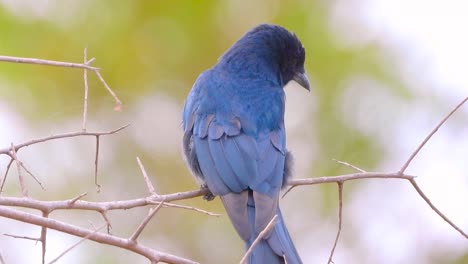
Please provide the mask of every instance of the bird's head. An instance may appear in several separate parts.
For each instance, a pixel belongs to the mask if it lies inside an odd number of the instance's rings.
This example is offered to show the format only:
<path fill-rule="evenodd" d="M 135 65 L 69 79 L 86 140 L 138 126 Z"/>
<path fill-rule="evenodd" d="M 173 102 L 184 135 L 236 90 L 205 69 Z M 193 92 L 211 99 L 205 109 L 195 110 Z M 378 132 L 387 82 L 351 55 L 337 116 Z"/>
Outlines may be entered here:
<path fill-rule="evenodd" d="M 305 50 L 301 42 L 295 34 L 278 25 L 266 24 L 260 24 L 249 31 L 240 39 L 222 56 L 220 60 L 238 66 L 235 68 L 243 68 L 250 71 L 258 69 L 264 70 L 260 65 L 265 64 L 272 69 L 279 72 L 281 81 L 283 85 L 287 84 L 291 80 L 295 81 L 307 90 L 311 90 L 308 78 L 304 68 L 305 56 Z"/>

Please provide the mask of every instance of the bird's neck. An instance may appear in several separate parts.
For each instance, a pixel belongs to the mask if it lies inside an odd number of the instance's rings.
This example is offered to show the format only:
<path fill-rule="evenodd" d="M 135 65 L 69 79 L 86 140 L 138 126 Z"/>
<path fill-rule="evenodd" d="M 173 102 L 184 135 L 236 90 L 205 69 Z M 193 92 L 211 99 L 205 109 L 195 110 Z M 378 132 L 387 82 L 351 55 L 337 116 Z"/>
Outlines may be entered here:
<path fill-rule="evenodd" d="M 257 78 L 271 81 L 280 86 L 284 86 L 285 84 L 282 79 L 280 70 L 280 66 L 277 62 L 278 58 L 274 57 L 270 50 L 264 48 L 257 45 L 252 45 L 246 48 L 240 49 L 236 47 L 231 48 L 228 52 L 221 57 L 218 66 L 224 70 L 243 78 Z"/>

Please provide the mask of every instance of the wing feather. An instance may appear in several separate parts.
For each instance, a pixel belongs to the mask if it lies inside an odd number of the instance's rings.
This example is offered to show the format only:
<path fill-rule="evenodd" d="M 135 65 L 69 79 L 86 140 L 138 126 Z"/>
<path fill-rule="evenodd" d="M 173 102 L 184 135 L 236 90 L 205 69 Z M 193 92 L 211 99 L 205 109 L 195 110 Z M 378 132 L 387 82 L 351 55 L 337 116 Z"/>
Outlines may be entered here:
<path fill-rule="evenodd" d="M 219 172 L 215 161 L 210 150 L 209 146 L 208 139 L 200 138 L 196 136 L 194 138 L 194 144 L 199 164 L 203 174 L 205 182 L 212 193 L 216 195 L 223 195 L 231 192 L 231 189 L 224 183 L 223 178 L 224 175 Z"/>
<path fill-rule="evenodd" d="M 210 151 L 214 162 L 219 171 L 222 175 L 222 180 L 229 189 L 233 192 L 239 193 L 246 189 L 247 185 L 241 181 L 234 171 L 233 168 L 226 155 L 226 152 L 224 148 L 224 139 L 219 140 L 207 139 Z"/>

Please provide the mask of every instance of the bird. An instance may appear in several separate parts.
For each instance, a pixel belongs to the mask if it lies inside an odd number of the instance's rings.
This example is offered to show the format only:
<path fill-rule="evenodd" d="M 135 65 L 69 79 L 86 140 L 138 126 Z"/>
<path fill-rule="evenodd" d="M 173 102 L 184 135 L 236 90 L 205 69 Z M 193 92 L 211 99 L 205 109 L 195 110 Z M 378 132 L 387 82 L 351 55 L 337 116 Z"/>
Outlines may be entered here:
<path fill-rule="evenodd" d="M 218 60 L 214 66 L 201 73 L 194 83 L 185 101 L 182 116 L 183 138 L 182 142 L 185 159 L 189 168 L 202 187 L 208 188 L 209 194 L 205 195 L 205 199 L 210 200 L 216 196 L 220 198 L 235 229 L 248 249 L 271 220 L 277 215 L 277 222 L 253 249 L 247 260 L 249 264 L 273 264 L 280 263 L 297 264 L 302 262 L 289 234 L 279 207 L 279 195 L 291 176 L 293 157 L 286 147 L 286 134 L 284 122 L 285 104 L 285 95 L 284 88 L 290 81 L 294 81 L 310 92 L 310 84 L 304 67 L 305 59 L 305 50 L 299 38 L 293 33 L 281 26 L 272 24 L 261 24 L 254 27 L 233 44 Z"/>

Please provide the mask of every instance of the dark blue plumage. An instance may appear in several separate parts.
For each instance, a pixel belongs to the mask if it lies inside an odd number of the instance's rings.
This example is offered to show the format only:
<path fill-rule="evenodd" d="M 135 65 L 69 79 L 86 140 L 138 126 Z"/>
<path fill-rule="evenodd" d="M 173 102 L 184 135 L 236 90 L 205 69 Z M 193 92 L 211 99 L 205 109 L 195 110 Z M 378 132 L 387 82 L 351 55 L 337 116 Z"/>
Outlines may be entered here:
<path fill-rule="evenodd" d="M 220 197 L 235 228 L 248 248 L 274 215 L 278 214 L 278 222 L 272 230 L 254 250 L 249 259 L 250 264 L 271 263 L 282 263 L 286 260 L 288 264 L 302 263 L 285 226 L 278 204 L 280 190 L 290 175 L 292 159 L 286 148 L 286 138 L 284 124 L 285 98 L 283 88 L 289 81 L 294 80 L 308 90 L 309 83 L 304 70 L 305 51 L 300 41 L 294 34 L 279 26 L 263 24 L 256 27 L 247 33 L 226 52 L 215 66 L 201 74 L 196 81 L 188 97 L 183 110 L 184 151 L 189 167 L 202 184 L 207 186 L 211 193 Z"/>

